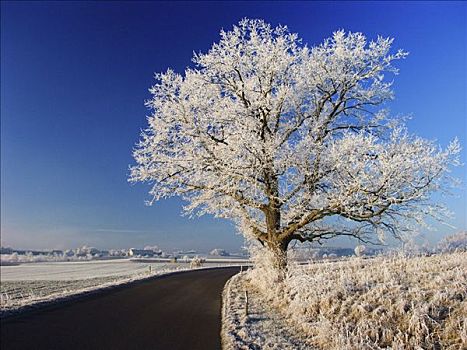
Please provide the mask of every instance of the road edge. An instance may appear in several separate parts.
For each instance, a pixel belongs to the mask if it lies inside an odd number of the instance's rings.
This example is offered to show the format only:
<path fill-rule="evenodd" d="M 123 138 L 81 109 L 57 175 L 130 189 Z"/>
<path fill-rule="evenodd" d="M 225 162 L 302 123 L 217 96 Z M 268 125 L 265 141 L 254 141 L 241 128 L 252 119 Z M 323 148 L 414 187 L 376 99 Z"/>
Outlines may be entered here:
<path fill-rule="evenodd" d="M 230 333 L 229 329 L 231 329 L 233 324 L 230 313 L 231 303 L 231 292 L 230 288 L 232 283 L 242 275 L 242 271 L 230 277 L 224 286 L 222 293 L 222 304 L 221 308 L 222 312 L 221 319 L 221 346 L 222 350 L 236 350 L 236 343 L 234 339 L 232 339 L 233 335 Z"/>

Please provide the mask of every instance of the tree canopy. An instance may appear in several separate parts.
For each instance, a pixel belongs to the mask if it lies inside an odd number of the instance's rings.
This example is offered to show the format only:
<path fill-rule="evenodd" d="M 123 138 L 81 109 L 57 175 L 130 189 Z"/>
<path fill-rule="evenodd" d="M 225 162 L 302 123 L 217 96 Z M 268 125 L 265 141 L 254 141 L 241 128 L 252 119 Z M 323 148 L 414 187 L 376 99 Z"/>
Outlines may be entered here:
<path fill-rule="evenodd" d="M 290 240 L 315 241 L 347 234 L 365 241 L 389 233 L 397 237 L 421 224 L 426 215 L 437 217 L 443 209 L 429 199 L 433 192 L 447 188 L 449 166 L 458 162 L 459 145 L 456 139 L 445 149 L 439 148 L 435 143 L 410 134 L 400 118 L 392 118 L 386 108 L 387 102 L 393 99 L 392 82 L 385 76 L 398 74 L 393 62 L 406 57 L 407 53 L 401 50 L 391 53 L 393 39 L 380 37 L 369 42 L 363 34 L 338 31 L 320 45 L 310 48 L 284 26 L 273 27 L 261 20 L 244 19 L 230 31 L 221 31 L 221 38 L 208 52 L 193 55 L 194 66 L 180 75 L 171 70 L 156 75 L 157 82 L 150 90 L 152 98 L 145 104 L 153 111 L 134 151 L 136 165 L 131 168 L 130 181 L 150 182 L 152 201 L 179 195 L 187 201 L 186 212 L 208 213 L 235 220 L 244 234 L 257 239 L 269 247 L 285 251 Z"/>

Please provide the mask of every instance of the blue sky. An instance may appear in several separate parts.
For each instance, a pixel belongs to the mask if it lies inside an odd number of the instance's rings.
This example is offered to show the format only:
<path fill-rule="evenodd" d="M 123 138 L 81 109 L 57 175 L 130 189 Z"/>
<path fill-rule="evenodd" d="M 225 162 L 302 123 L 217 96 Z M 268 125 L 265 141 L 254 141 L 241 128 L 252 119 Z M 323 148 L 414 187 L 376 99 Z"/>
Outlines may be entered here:
<path fill-rule="evenodd" d="M 103 248 L 120 248 L 156 244 L 167 250 L 192 248 L 205 251 L 217 247 L 238 251 L 243 242 L 231 223 L 208 217 L 193 219 L 180 216 L 183 203 L 177 199 L 166 200 L 149 207 L 144 205 L 149 187 L 127 184 L 128 167 L 132 162 L 131 151 L 145 125 L 148 111 L 143 104 L 149 97 L 148 89 L 153 83 L 153 73 L 163 71 L 170 67 L 179 72 L 190 65 L 193 51 L 207 51 L 213 42 L 218 41 L 220 28 L 229 29 L 243 17 L 261 18 L 273 24 L 286 24 L 310 45 L 317 44 L 338 29 L 362 32 L 371 39 L 379 35 L 395 37 L 394 47 L 410 51 L 409 57 L 398 65 L 401 74 L 395 78 L 396 100 L 390 105 L 392 113 L 413 115 L 408 124 L 410 131 L 430 139 L 436 139 L 443 147 L 456 136 L 466 148 L 466 80 L 467 5 L 461 2 L 241 2 L 1 2 L 1 245 L 25 248 L 64 248 L 87 244 Z M 430 240 L 466 227 L 466 199 L 465 188 L 455 192 L 457 197 L 446 199 L 456 218 L 450 222 L 458 229 L 442 227 L 437 233 L 426 233 Z M 454 175 L 466 181 L 464 167 L 454 170 Z M 461 159 L 466 161 L 464 150 Z"/>

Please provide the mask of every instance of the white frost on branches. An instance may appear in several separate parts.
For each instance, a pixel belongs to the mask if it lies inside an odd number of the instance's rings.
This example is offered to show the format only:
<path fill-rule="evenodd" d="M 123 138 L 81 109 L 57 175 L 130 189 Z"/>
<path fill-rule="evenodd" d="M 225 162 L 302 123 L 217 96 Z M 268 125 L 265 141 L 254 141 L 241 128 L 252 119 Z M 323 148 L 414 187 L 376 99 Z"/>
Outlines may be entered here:
<path fill-rule="evenodd" d="M 402 123 L 390 118 L 383 104 L 393 98 L 391 83 L 384 78 L 387 73 L 398 74 L 393 62 L 408 55 L 400 50 L 394 53 L 390 50 L 393 39 L 380 37 L 369 43 L 363 34 L 338 31 L 320 45 L 309 48 L 283 25 L 275 28 L 261 20 L 244 19 L 230 31 L 222 31 L 220 42 L 214 44 L 208 53 L 194 55 L 195 68 L 188 68 L 182 75 L 170 70 L 156 76 L 157 83 L 150 89 L 152 97 L 146 104 L 153 112 L 134 152 L 136 163 L 131 169 L 130 182 L 145 181 L 152 185 L 150 202 L 173 196 L 180 196 L 189 202 L 186 212 L 208 213 L 238 221 L 243 233 L 264 243 L 286 242 L 285 247 L 293 239 L 314 241 L 341 235 L 349 235 L 364 240 L 377 234 L 382 239 L 387 232 L 398 237 L 420 225 L 426 215 L 442 219 L 443 208 L 428 201 L 432 193 L 449 187 L 448 167 L 458 163 L 459 144 L 456 139 L 445 149 L 440 149 L 435 143 L 409 134 Z"/>
<path fill-rule="evenodd" d="M 462 231 L 445 237 L 439 242 L 437 246 L 437 250 L 441 252 L 467 251 L 467 231 Z"/>

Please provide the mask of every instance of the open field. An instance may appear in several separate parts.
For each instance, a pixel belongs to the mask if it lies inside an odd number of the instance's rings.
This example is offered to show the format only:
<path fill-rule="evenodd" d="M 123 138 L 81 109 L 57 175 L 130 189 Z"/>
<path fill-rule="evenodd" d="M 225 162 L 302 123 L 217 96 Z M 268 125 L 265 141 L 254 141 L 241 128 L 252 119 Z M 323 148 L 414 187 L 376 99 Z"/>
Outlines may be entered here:
<path fill-rule="evenodd" d="M 129 259 L 119 259 L 117 260 L 101 260 L 78 262 L 57 262 L 31 263 L 14 266 L 1 266 L 1 278 L 2 282 L 7 281 L 42 280 L 57 281 L 96 278 L 126 276 L 147 272 L 150 265 L 154 270 L 167 269 L 174 269 L 187 264 L 156 263 L 134 262 Z"/>
<path fill-rule="evenodd" d="M 261 318 L 254 315 L 254 322 L 231 317 L 228 336 L 231 341 L 245 340 L 245 334 L 254 334 L 262 326 L 257 324 L 274 318 L 276 313 L 285 321 L 289 332 L 296 334 L 315 349 L 467 349 L 467 252 L 454 253 L 415 257 L 379 257 L 372 259 L 353 258 L 346 261 L 330 263 L 313 263 L 302 266 L 292 264 L 284 281 L 279 283 L 276 274 L 264 265 L 247 272 L 243 277 L 231 280 L 236 284 L 232 290 L 250 290 L 253 297 L 249 301 L 251 310 L 263 310 Z M 226 314 L 235 314 L 235 308 L 244 308 L 244 303 L 234 292 L 230 297 L 239 301 Z M 267 340 L 275 336 L 281 338 L 272 329 L 272 335 L 267 335 Z M 256 292 L 262 297 L 255 297 Z"/>

